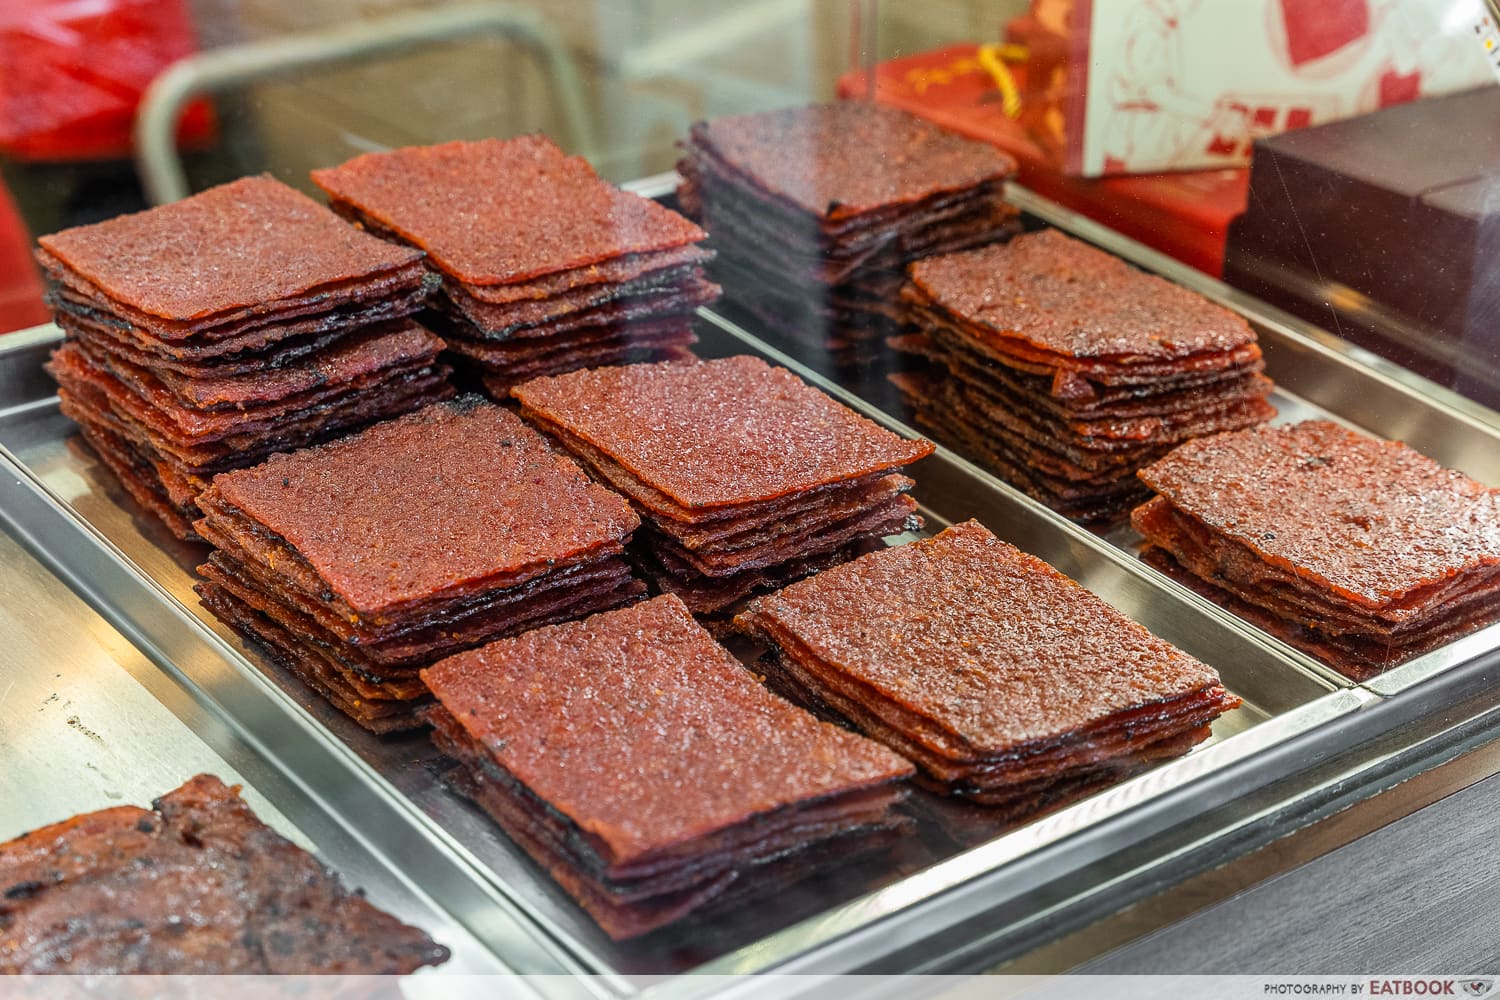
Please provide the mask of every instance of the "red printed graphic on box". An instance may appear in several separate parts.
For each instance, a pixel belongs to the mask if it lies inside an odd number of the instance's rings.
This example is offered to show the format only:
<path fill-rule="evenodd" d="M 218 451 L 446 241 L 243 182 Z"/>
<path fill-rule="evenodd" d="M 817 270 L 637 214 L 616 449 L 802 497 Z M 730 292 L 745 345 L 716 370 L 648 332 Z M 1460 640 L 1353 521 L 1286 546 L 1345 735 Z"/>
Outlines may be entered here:
<path fill-rule="evenodd" d="M 1490 76 L 1485 54 L 1470 41 L 1468 19 L 1453 12 L 1464 0 L 1076 0 L 1065 30 L 1072 36 L 1065 169 L 1085 176 L 1244 164 L 1255 139 L 1290 128 L 1342 118 L 1420 96 L 1444 93 L 1485 82 Z"/>
<path fill-rule="evenodd" d="M 19 159 L 50 160 L 97 159 L 129 156 L 131 148 L 131 128 L 137 103 L 154 77 L 174 61 L 197 50 L 185 0 L 0 0 L 0 153 Z M 208 103 L 199 100 L 185 110 L 178 137 L 186 143 L 201 143 L 213 133 Z"/>
<path fill-rule="evenodd" d="M 1057 69 L 1067 58 L 1058 53 L 1057 36 L 1034 22 L 1020 30 L 1014 21 L 1008 26 L 1007 41 L 1028 47 L 1028 57 L 1009 66 L 1022 105 L 1014 118 L 1005 112 L 1005 95 L 985 65 L 981 46 L 959 45 L 881 63 L 872 74 L 852 72 L 839 79 L 838 94 L 844 98 L 871 99 L 907 109 L 966 135 L 996 143 L 1017 158 L 1019 182 L 1034 191 L 1215 276 L 1221 272 L 1228 222 L 1245 209 L 1247 186 L 1244 168 L 1088 179 L 1061 175 L 1059 168 L 1064 133 Z"/>

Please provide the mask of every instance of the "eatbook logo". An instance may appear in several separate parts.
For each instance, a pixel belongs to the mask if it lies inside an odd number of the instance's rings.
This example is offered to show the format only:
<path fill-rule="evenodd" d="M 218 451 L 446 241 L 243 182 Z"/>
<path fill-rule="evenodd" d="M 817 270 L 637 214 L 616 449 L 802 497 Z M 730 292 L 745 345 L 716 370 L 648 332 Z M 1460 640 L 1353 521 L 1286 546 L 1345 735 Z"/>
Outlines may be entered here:
<path fill-rule="evenodd" d="M 1494 980 L 1486 978 L 1482 979 L 1475 979 L 1462 980 L 1461 988 L 1465 995 L 1473 997 L 1480 997 L 1489 994 L 1493 988 Z"/>

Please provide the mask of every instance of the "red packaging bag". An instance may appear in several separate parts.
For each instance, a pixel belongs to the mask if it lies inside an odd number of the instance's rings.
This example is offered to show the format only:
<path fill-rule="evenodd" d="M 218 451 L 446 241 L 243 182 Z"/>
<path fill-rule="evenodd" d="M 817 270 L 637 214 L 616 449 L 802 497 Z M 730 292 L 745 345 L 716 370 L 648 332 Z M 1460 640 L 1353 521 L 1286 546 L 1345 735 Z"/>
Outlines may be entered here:
<path fill-rule="evenodd" d="M 0 0 L 0 152 L 15 159 L 59 161 L 123 158 L 131 153 L 131 123 L 141 96 L 154 77 L 174 61 L 196 51 L 197 45 L 184 0 Z M 204 143 L 212 134 L 212 117 L 207 103 L 199 101 L 187 108 L 179 126 L 179 141 L 192 145 Z"/>

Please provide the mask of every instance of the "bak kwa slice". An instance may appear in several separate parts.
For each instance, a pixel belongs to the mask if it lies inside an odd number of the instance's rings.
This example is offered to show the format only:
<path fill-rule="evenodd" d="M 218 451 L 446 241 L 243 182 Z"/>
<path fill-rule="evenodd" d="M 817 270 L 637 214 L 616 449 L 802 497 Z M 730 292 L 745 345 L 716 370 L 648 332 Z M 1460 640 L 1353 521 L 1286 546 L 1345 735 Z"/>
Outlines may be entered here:
<path fill-rule="evenodd" d="M 207 608 L 359 723 L 379 733 L 418 725 L 414 710 L 427 695 L 413 671 L 441 657 L 528 628 L 588 614 L 639 597 L 645 586 L 631 576 L 620 556 L 638 520 L 624 500 L 595 483 L 513 414 L 473 396 L 440 404 L 319 448 L 274 456 L 260 466 L 218 476 L 199 500 L 205 515 L 194 527 L 215 549 L 196 588 Z"/>
<path fill-rule="evenodd" d="M 491 587 L 497 580 L 509 586 L 592 554 L 615 553 L 639 522 L 623 499 L 590 481 L 571 460 L 554 452 L 538 434 L 509 412 L 469 396 L 449 404 L 440 404 L 318 448 L 275 456 L 257 467 L 216 476 L 212 494 L 291 549 L 314 570 L 332 593 L 331 602 L 362 622 L 398 616 L 407 608 Z"/>
<path fill-rule="evenodd" d="M 1381 441 L 1326 421 L 1308 421 L 1294 425 L 1221 434 L 1188 443 L 1140 472 L 1142 480 L 1158 495 L 1131 515 L 1156 562 L 1193 578 L 1196 588 L 1248 615 L 1260 626 L 1359 680 L 1500 619 L 1500 492 L 1435 462 L 1401 443 Z"/>
<path fill-rule="evenodd" d="M 628 608 L 534 631 L 441 661 L 422 673 L 440 703 L 430 713 L 438 746 L 461 763 L 459 783 L 613 938 L 635 937 L 673 922 L 760 876 L 761 867 L 814 845 L 896 825 L 891 808 L 906 793 L 900 781 L 912 772 L 909 763 L 873 742 L 823 722 L 770 693 L 696 623 L 681 601 L 666 595 Z"/>
<path fill-rule="evenodd" d="M 1007 240 L 1019 230 L 1016 211 L 1003 200 L 1004 182 L 1015 170 L 1015 161 L 992 145 L 965 138 L 907 112 L 869 102 L 848 101 L 722 117 L 693 125 L 680 163 L 679 203 L 710 230 L 719 257 L 713 269 L 732 299 L 769 324 L 815 346 L 836 346 L 835 359 L 852 363 L 873 359 L 883 336 L 897 329 L 891 315 L 905 264 L 923 257 Z"/>
<path fill-rule="evenodd" d="M 1181 754 L 1206 737 L 1213 718 L 1239 704 L 1208 666 L 1161 640 L 1046 564 L 1001 541 L 972 520 L 949 528 L 931 539 L 883 549 L 751 601 L 734 624 L 769 647 L 766 669 L 777 685 L 799 700 L 841 717 L 919 764 L 923 781 L 951 794 L 1011 809 L 1031 809 L 1103 775 L 1120 777 L 1168 751 Z"/>
<path fill-rule="evenodd" d="M 549 427 L 557 426 L 608 455 L 629 475 L 647 483 L 686 510 L 714 509 L 770 501 L 878 472 L 893 471 L 933 452 L 930 442 L 900 438 L 789 373 L 748 355 L 689 364 L 632 366 L 597 369 L 534 380 L 512 390 L 527 416 Z"/>
<path fill-rule="evenodd" d="M 348 225 L 323 206 L 268 176 L 244 178 L 171 204 L 40 238 L 43 263 L 52 273 L 130 315 L 148 317 L 158 338 L 169 341 L 190 339 L 205 329 L 236 319 L 282 313 L 290 306 L 328 308 L 358 290 L 360 283 L 406 276 L 400 283 L 420 285 L 421 252 L 386 243 Z"/>
<path fill-rule="evenodd" d="M 240 375 L 188 379 L 147 368 L 84 341 L 68 341 L 58 351 L 65 356 L 75 352 L 86 355 L 85 364 L 108 375 L 134 398 L 128 406 L 116 407 L 116 413 L 135 411 L 136 419 L 161 437 L 186 443 L 235 437 L 243 447 L 252 432 L 276 435 L 279 424 L 302 417 L 306 411 L 361 394 L 407 376 L 441 371 L 436 362 L 444 344 L 416 323 L 401 321 L 358 333 L 315 357 L 305 366 Z M 55 355 L 52 368 L 61 367 Z"/>
<path fill-rule="evenodd" d="M 295 974 L 402 975 L 447 961 L 448 951 L 423 933 L 375 907 L 312 856 L 262 823 L 234 789 L 210 775 L 199 775 L 157 800 L 149 810 L 126 805 L 85 814 L 26 833 L 0 846 L 0 974 Z"/>
<path fill-rule="evenodd" d="M 1271 391 L 1253 329 L 1239 315 L 1054 230 L 1045 230 L 996 246 L 929 258 L 910 266 L 911 281 L 901 292 L 908 331 L 891 344 L 921 360 L 912 371 L 891 376 L 922 426 L 931 428 L 1053 509 L 1081 521 L 1112 521 L 1145 494 L 1134 472 L 1189 437 L 1261 424 L 1276 414 L 1266 399 Z"/>
<path fill-rule="evenodd" d="M 753 190 L 778 210 L 815 220 L 821 233 L 836 234 L 873 222 L 883 224 L 908 214 L 909 208 L 967 193 L 980 186 L 1001 184 L 1014 173 L 1015 161 L 992 145 L 971 140 L 901 110 L 866 102 L 837 102 L 723 117 L 693 125 L 686 164 L 694 172 L 702 166 L 727 174 L 739 187 Z M 701 198 L 701 189 L 689 188 Z"/>
<path fill-rule="evenodd" d="M 602 180 L 582 158 L 568 156 L 545 136 L 529 135 L 513 139 L 447 143 L 362 155 L 338 167 L 313 171 L 313 181 L 329 194 L 332 205 L 424 251 L 445 276 L 466 285 L 506 285 L 586 268 L 624 256 L 683 247 L 701 240 L 704 234 L 695 224 L 647 199 L 622 191 Z"/>
<path fill-rule="evenodd" d="M 825 557 L 919 525 L 914 501 L 903 494 L 912 482 L 895 473 L 933 450 L 930 442 L 906 440 L 868 420 L 785 371 L 752 357 L 741 356 L 705 362 L 600 368 L 530 381 L 512 389 L 524 416 L 551 434 L 603 480 L 627 496 L 655 530 L 642 533 L 636 552 L 664 588 L 680 595 L 696 611 L 713 612 L 767 581 L 787 582 L 786 568 L 827 564 Z"/>

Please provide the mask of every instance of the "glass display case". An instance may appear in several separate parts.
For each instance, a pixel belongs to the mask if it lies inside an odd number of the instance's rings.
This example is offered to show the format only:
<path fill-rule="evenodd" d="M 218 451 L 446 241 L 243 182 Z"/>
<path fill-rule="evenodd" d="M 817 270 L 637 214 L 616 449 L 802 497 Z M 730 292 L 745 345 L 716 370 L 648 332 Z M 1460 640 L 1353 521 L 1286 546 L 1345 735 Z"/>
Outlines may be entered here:
<path fill-rule="evenodd" d="M 19 639 L 0 655 L 0 775 L 1 837 L 119 800 L 145 802 L 200 769 L 241 780 L 264 817 L 454 951 L 448 971 L 537 975 L 537 991 L 608 996 L 712 994 L 746 985 L 680 974 L 1066 972 L 1208 906 L 1277 874 L 1295 902 L 1299 865 L 1468 785 L 1494 786 L 1500 633 L 1481 592 L 1463 626 L 1376 669 L 1355 671 L 1143 556 L 1145 539 L 1121 500 L 1103 518 L 1076 517 L 962 429 L 936 419 L 907 388 L 915 362 L 891 344 L 913 335 L 917 250 L 887 235 L 853 269 L 880 261 L 877 302 L 850 311 L 835 280 L 812 308 L 786 305 L 802 247 L 837 244 L 837 204 L 811 224 L 773 199 L 733 219 L 704 209 L 705 146 L 694 123 L 832 100 L 880 105 L 983 145 L 1007 175 L 994 227 L 941 248 L 959 254 L 1053 231 L 1126 262 L 1125 285 L 1153 274 L 1156 302 L 1197 302 L 1259 345 L 1232 373 L 1276 408 L 1275 427 L 1317 420 L 1408 446 L 1492 496 L 1500 478 L 1500 342 L 1487 320 L 1494 116 L 1499 104 L 1484 11 L 1456 1 L 1200 3 L 751 0 L 732 4 L 193 0 L 153 27 L 128 0 L 89 13 L 44 3 L 0 29 L 0 45 L 32 90 L 0 91 L 0 170 L 16 208 L 11 249 L 29 252 L 32 237 L 177 200 L 242 176 L 265 174 L 325 201 L 310 173 L 373 151 L 541 132 L 623 189 L 698 216 L 720 258 L 707 272 L 725 291 L 692 319 L 698 357 L 759 356 L 900 436 L 931 438 L 937 450 L 909 468 L 924 525 L 892 546 L 974 518 L 1214 670 L 1240 702 L 1191 751 L 1030 813 L 994 812 L 918 788 L 905 805 L 909 831 L 893 848 L 838 863 L 822 860 L 776 891 L 633 940 L 612 940 L 532 856 L 444 778 L 444 758 L 422 731 L 380 736 L 364 729 L 203 608 L 193 588 L 209 547 L 175 535 L 135 503 L 62 411 L 46 364 L 65 332 L 37 318 L 42 282 L 20 270 L 0 309 L 20 329 L 0 337 L 0 615 Z M 839 169 L 881 188 L 897 157 L 889 149 L 829 166 L 820 143 L 801 138 L 744 155 L 817 187 Z M 1333 934 L 1303 971 L 1399 971 Z M 1461 947 L 1497 915 L 1483 902 L 1454 919 L 1446 959 L 1495 957 Z M 1207 348 L 1169 366 L 1166 393 L 1201 391 Z M 110 107 L 88 99 L 75 71 L 84 53 L 113 90 Z M 1431 856 L 1392 835 L 1390 863 L 1417 880 Z M 1022 368 L 1001 409 L 1020 413 L 1046 368 Z M 939 184 L 915 202 L 942 222 L 961 197 Z M 1140 360 L 1119 349 L 1093 359 L 1113 372 Z M 1136 505 L 1134 465 L 1110 486 Z M 69 311 L 54 265 L 49 303 Z M 1144 972 L 1150 949 L 1111 967 Z M 1475 860 L 1474 891 L 1497 873 Z M 49 85 L 54 115 L 37 117 Z"/>

